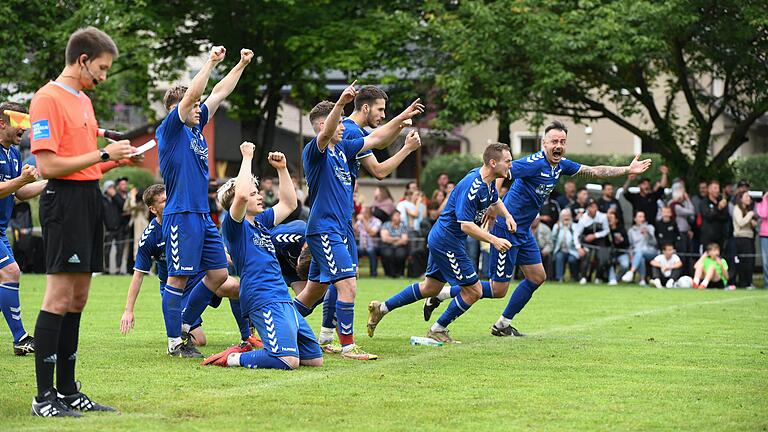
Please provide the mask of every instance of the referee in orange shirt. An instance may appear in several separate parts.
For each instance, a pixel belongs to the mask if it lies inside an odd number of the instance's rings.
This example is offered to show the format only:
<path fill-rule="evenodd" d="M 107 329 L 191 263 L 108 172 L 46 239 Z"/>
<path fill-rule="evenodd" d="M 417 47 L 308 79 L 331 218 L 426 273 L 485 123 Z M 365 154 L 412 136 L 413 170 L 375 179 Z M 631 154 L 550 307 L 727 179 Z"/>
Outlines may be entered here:
<path fill-rule="evenodd" d="M 47 278 L 45 294 L 35 327 L 36 350 L 35 361 L 38 395 L 32 400 L 32 415 L 50 417 L 65 416 L 78 417 L 81 411 L 115 411 L 114 408 L 96 403 L 80 391 L 80 384 L 74 380 L 81 313 L 87 301 L 92 272 L 103 271 L 103 228 L 101 196 L 98 183 L 103 169 L 100 163 L 121 160 L 136 152 L 127 140 L 113 142 L 100 150 L 97 146 L 97 124 L 90 98 L 82 90 L 94 90 L 99 83 L 104 82 L 118 50 L 112 39 L 99 29 L 88 27 L 76 31 L 70 36 L 66 49 L 66 64 L 60 76 L 37 91 L 31 102 L 30 111 L 32 125 L 31 150 L 35 154 L 40 175 L 50 180 L 40 199 L 40 219 L 43 231 Z M 58 388 L 53 388 L 54 369 Z"/>

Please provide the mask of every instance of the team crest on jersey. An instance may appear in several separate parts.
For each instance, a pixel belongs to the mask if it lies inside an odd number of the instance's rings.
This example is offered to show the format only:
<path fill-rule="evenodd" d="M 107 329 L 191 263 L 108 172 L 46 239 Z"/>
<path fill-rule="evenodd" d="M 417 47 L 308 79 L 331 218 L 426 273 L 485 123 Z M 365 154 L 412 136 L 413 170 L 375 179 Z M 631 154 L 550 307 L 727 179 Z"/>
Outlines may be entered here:
<path fill-rule="evenodd" d="M 549 196 L 555 187 L 555 184 L 541 184 L 536 187 L 535 192 L 540 196 L 545 197 Z"/>
<path fill-rule="evenodd" d="M 199 134 L 195 134 L 195 136 L 190 142 L 190 149 L 202 160 L 207 162 L 208 158 L 208 148 L 202 144 L 202 137 L 199 137 Z"/>
<path fill-rule="evenodd" d="M 253 235 L 252 241 L 255 246 L 260 247 L 266 249 L 271 253 L 275 253 L 275 248 L 273 244 L 269 235 L 263 235 L 257 231 Z"/>
<path fill-rule="evenodd" d="M 334 173 L 337 178 L 344 186 L 351 187 L 351 175 L 348 171 L 343 168 L 339 166 L 334 166 Z"/>
<path fill-rule="evenodd" d="M 477 212 L 474 219 L 474 223 L 479 226 L 482 224 L 484 217 L 487 212 L 489 207 L 487 207 Z"/>

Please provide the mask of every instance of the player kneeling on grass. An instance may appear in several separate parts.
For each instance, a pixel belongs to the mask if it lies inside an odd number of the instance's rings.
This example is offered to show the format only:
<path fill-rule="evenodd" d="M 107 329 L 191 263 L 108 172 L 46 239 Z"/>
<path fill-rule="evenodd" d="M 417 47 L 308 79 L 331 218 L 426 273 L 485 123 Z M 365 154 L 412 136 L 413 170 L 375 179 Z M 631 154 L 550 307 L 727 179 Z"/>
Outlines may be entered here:
<path fill-rule="evenodd" d="M 219 190 L 218 197 L 223 207 L 229 211 L 222 224 L 223 236 L 234 265 L 241 278 L 240 299 L 244 314 L 256 328 L 264 343 L 264 349 L 242 353 L 223 351 L 212 364 L 223 366 L 241 366 L 251 368 L 295 369 L 301 366 L 322 366 L 322 352 L 314 334 L 305 320 L 296 310 L 286 287 L 271 238 L 270 230 L 280 223 L 296 208 L 297 198 L 286 164 L 285 156 L 277 151 L 268 155 L 269 164 L 277 170 L 279 178 L 279 203 L 272 208 L 264 209 L 263 199 L 251 174 L 254 145 L 248 141 L 239 146 L 243 157 L 238 177 L 225 183 Z"/>

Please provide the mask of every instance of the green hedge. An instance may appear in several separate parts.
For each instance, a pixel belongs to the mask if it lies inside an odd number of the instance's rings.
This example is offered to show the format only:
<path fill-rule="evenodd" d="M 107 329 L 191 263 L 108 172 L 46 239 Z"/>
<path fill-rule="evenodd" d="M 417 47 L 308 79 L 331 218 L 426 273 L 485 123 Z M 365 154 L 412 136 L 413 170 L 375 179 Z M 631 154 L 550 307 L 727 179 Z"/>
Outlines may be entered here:
<path fill-rule="evenodd" d="M 452 182 L 458 183 L 467 173 L 471 169 L 482 165 L 482 161 L 479 156 L 468 154 L 451 153 L 438 156 L 428 161 L 421 174 L 420 180 L 420 184 L 427 197 L 430 197 L 437 186 L 437 179 L 441 173 L 447 173 Z"/>
<path fill-rule="evenodd" d="M 129 183 L 129 187 L 135 187 L 142 190 L 153 184 L 158 182 L 154 175 L 149 171 L 143 168 L 127 166 L 125 167 L 120 167 L 110 170 L 103 176 L 102 183 L 107 180 L 111 180 L 113 181 L 118 178 L 124 177 L 128 178 Z"/>
<path fill-rule="evenodd" d="M 758 155 L 740 158 L 735 161 L 734 165 L 736 177 L 735 182 L 743 178 L 748 179 L 752 190 L 757 190 L 768 191 L 768 154 Z"/>

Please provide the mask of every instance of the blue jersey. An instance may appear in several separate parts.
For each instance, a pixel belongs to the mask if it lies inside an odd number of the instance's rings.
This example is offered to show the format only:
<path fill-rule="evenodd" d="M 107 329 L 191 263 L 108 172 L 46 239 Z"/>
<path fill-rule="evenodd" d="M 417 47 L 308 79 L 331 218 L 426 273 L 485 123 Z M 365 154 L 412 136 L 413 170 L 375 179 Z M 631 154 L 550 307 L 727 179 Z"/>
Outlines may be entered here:
<path fill-rule="evenodd" d="M 359 138 L 363 138 L 369 135 L 369 132 L 358 125 L 355 121 L 350 118 L 345 118 L 343 121 L 343 125 L 345 126 L 345 130 L 343 134 L 343 139 L 347 140 L 351 140 Z M 358 153 L 354 159 L 349 164 L 350 173 L 352 177 L 353 189 L 354 191 L 354 183 L 359 175 L 361 164 L 360 160 L 366 157 L 372 156 L 373 154 L 372 150 L 368 149 L 368 150 Z"/>
<path fill-rule="evenodd" d="M 209 171 L 208 164 L 208 146 L 201 131 L 208 121 L 208 108 L 204 103 L 201 108 L 199 125 L 189 129 L 180 119 L 177 106 L 169 113 L 158 128 L 156 132 L 160 170 L 166 186 L 167 200 L 164 215 L 187 212 L 202 213 L 209 213 L 208 192 Z"/>
<path fill-rule="evenodd" d="M 561 175 L 575 175 L 581 167 L 579 163 L 563 158 L 556 166 L 552 166 L 547 160 L 545 155 L 542 151 L 529 156 L 513 161 L 511 168 L 511 176 L 514 180 L 503 200 L 506 207 L 515 220 L 518 232 L 522 233 L 527 232 L 533 219 L 537 216 L 544 201 L 555 188 Z M 497 219 L 496 224 L 506 224 L 500 215 Z"/>
<path fill-rule="evenodd" d="M 147 274 L 149 275 L 153 261 L 156 263 L 156 272 L 162 289 L 165 285 L 168 277 L 166 255 L 166 242 L 162 232 L 162 226 L 153 218 L 148 225 L 142 234 L 139 242 L 139 246 L 136 252 L 134 270 Z M 193 288 L 204 276 L 206 272 L 202 271 L 196 275 L 189 277 L 185 288 Z"/>
<path fill-rule="evenodd" d="M 292 301 L 282 276 L 281 269 L 277 259 L 275 246 L 272 242 L 270 230 L 274 228 L 274 210 L 270 208 L 255 217 L 253 224 L 244 218 L 240 223 L 236 221 L 228 214 L 222 224 L 222 231 L 228 251 L 232 259 L 235 269 L 240 276 L 240 300 L 243 305 L 243 311 L 254 310 L 273 302 L 288 302 Z"/>
<path fill-rule="evenodd" d="M 21 174 L 21 156 L 19 150 L 13 145 L 7 149 L 3 148 L 0 152 L 0 181 L 5 182 L 9 181 L 17 177 Z M 15 194 L 11 194 L 4 198 L 0 199 L 0 235 L 5 235 L 14 207 L 14 198 Z"/>
<path fill-rule="evenodd" d="M 352 204 L 353 188 L 351 175 L 348 161 L 353 160 L 362 148 L 364 144 L 364 138 L 359 138 L 352 140 L 342 140 L 333 147 L 329 145 L 324 151 L 320 151 L 314 137 L 305 147 L 302 155 L 303 165 L 309 189 L 309 200 L 311 204 L 310 216 L 307 225 L 307 235 L 335 233 L 341 235 L 345 235 L 347 231 L 346 226 L 352 216 L 353 208 Z"/>
<path fill-rule="evenodd" d="M 288 270 L 295 270 L 299 256 L 305 243 L 306 222 L 300 220 L 296 220 L 288 223 L 278 225 L 271 230 L 271 238 L 279 264 L 284 273 Z"/>
<path fill-rule="evenodd" d="M 489 185 L 483 182 L 480 172 L 480 168 L 476 168 L 469 171 L 467 175 L 457 184 L 450 194 L 445 207 L 439 216 L 437 221 L 429 233 L 429 246 L 451 251 L 463 250 L 467 235 L 461 229 L 461 222 L 467 222 L 474 223 L 479 226 L 490 205 L 496 203 L 499 199 L 494 180 Z"/>

